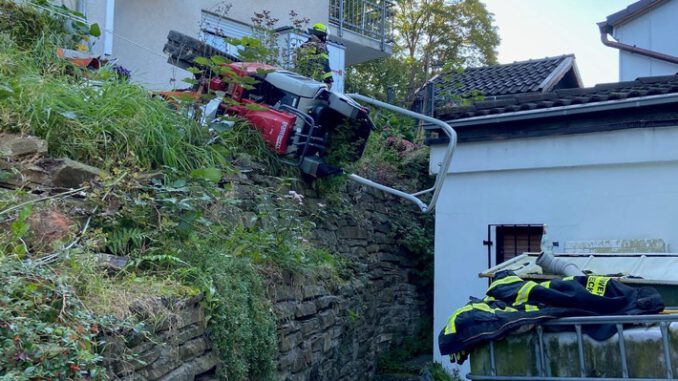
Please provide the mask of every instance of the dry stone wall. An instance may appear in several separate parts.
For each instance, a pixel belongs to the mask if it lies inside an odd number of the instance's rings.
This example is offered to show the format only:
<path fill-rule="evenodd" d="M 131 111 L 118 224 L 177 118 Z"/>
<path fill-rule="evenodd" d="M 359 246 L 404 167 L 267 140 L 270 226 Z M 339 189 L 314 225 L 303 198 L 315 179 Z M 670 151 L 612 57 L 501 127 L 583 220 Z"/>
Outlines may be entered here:
<path fill-rule="evenodd" d="M 395 242 L 397 233 L 394 222 L 401 218 L 415 218 L 416 214 L 401 216 L 402 209 L 393 208 L 399 201 L 379 193 L 351 186 L 348 193 L 355 194 L 349 209 L 343 213 L 329 213 L 317 223 L 313 239 L 314 243 L 342 257 L 345 261 L 348 280 L 338 280 L 321 274 L 311 278 L 289 273 L 269 279 L 268 289 L 278 324 L 278 379 L 287 381 L 374 380 L 379 355 L 401 344 L 403 340 L 416 334 L 422 319 L 426 318 L 425 293 L 417 286 L 414 275 L 415 263 L 413 256 Z M 185 304 L 166 321 L 155 329 L 156 340 L 139 343 L 129 339 L 112 345 L 107 355 L 109 374 L 127 381 L 211 381 L 218 360 L 206 337 L 202 309 L 194 302 Z M 237 187 L 241 197 L 255 191 L 251 188 L 275 180 L 259 178 L 256 183 L 242 176 Z M 304 190 L 304 204 L 315 207 L 323 202 L 313 190 Z M 133 352 L 132 361 L 125 355 Z"/>
<path fill-rule="evenodd" d="M 201 298 L 198 297 L 178 302 L 158 299 L 136 303 L 132 308 L 139 319 L 150 323 L 143 334 L 133 329 L 123 333 L 106 333 L 104 356 L 109 379 L 127 381 L 217 381 L 214 377 L 216 367 L 218 363 L 218 357 L 205 333 L 206 325 L 204 313 L 199 303 Z"/>
<path fill-rule="evenodd" d="M 404 218 L 417 218 L 416 212 L 402 214 L 403 208 L 396 207 L 400 201 L 377 191 L 362 188 L 355 184 L 350 184 L 345 194 L 355 195 L 346 203 L 348 209 L 341 213 L 328 213 L 318 221 L 313 240 L 318 245 L 343 258 L 350 274 L 350 281 L 339 284 L 323 279 L 296 279 L 290 276 L 271 287 L 271 296 L 277 318 L 280 355 L 278 360 L 280 380 L 374 380 L 379 355 L 401 344 L 404 339 L 415 335 L 426 314 L 426 296 L 414 280 L 415 262 L 412 254 L 397 244 L 397 230 L 394 222 Z M 304 202 L 309 209 L 322 208 L 323 202 L 314 191 L 306 189 Z"/>
<path fill-rule="evenodd" d="M 344 207 L 342 212 L 330 212 L 316 192 L 302 187 L 303 200 L 309 213 L 317 223 L 312 239 L 315 244 L 342 258 L 346 265 L 346 275 L 342 281 L 321 274 L 311 278 L 289 274 L 269 279 L 269 293 L 278 323 L 279 355 L 279 380 L 374 380 L 379 355 L 401 344 L 403 340 L 416 334 L 422 319 L 426 318 L 426 292 L 418 284 L 415 274 L 416 261 L 412 254 L 398 244 L 397 221 L 418 218 L 413 206 L 408 213 L 398 206 L 401 201 L 377 191 L 350 184 L 344 192 Z M 218 357 L 205 333 L 206 324 L 199 298 L 178 302 L 159 299 L 140 303 L 134 312 L 143 320 L 155 322 L 148 335 L 137 332 L 111 333 L 105 337 L 105 359 L 109 378 L 128 381 L 213 381 Z M 56 160 L 43 157 L 47 147 L 42 140 L 30 137 L 0 135 L 0 169 L 12 169 L 13 176 L 0 182 L 0 187 L 27 186 L 35 190 L 45 187 L 73 188 L 99 174 L 99 170 L 66 159 Z M 245 210 L 256 211 L 255 195 L 257 186 L 282 187 L 278 179 L 252 174 L 240 174 L 231 180 Z"/>

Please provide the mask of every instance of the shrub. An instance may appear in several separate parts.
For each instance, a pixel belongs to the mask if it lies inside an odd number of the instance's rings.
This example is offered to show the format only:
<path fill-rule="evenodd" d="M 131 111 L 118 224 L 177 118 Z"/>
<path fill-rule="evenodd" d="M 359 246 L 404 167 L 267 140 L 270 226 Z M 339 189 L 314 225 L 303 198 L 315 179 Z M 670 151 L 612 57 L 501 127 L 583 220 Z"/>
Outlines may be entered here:
<path fill-rule="evenodd" d="M 71 289 L 64 285 L 60 277 L 48 269 L 26 264 L 12 256 L 1 256 L 0 261 L 0 327 L 0 372 L 3 380 L 21 381 L 26 380 L 56 380 L 60 379 L 79 380 L 106 380 L 101 364 L 102 358 L 97 352 L 97 337 L 101 328 L 99 320 L 90 314 Z"/>

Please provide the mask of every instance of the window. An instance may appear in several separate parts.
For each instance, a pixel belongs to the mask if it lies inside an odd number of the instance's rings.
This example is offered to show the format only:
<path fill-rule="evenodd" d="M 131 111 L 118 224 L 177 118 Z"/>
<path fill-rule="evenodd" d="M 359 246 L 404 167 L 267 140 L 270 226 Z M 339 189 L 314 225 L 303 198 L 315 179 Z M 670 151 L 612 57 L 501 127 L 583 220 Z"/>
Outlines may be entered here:
<path fill-rule="evenodd" d="M 525 252 L 539 252 L 543 230 L 543 224 L 494 224 L 488 226 L 488 239 L 484 243 L 488 248 L 488 266 L 491 267 L 506 261 L 519 255 Z M 494 257 L 495 261 L 492 264 L 492 247 L 495 246 Z M 493 233 L 495 238 L 493 241 Z"/>

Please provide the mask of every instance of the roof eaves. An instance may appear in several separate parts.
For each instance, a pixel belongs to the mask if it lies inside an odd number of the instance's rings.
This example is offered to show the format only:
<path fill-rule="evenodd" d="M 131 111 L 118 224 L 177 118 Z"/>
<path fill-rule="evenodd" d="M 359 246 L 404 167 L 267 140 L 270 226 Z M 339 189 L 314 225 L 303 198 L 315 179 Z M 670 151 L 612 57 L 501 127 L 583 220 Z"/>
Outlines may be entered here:
<path fill-rule="evenodd" d="M 613 28 L 619 25 L 632 20 L 656 7 L 669 0 L 641 0 L 630 5 L 624 9 L 608 16 L 605 22 L 599 23 Z"/>
<path fill-rule="evenodd" d="M 563 116 L 601 111 L 605 111 L 619 109 L 627 107 L 638 107 L 663 104 L 678 103 L 678 93 L 663 94 L 611 100 L 546 108 L 516 111 L 507 113 L 483 115 L 459 119 L 455 119 L 448 121 L 452 127 L 495 124 L 512 121 L 535 119 L 554 116 Z"/>

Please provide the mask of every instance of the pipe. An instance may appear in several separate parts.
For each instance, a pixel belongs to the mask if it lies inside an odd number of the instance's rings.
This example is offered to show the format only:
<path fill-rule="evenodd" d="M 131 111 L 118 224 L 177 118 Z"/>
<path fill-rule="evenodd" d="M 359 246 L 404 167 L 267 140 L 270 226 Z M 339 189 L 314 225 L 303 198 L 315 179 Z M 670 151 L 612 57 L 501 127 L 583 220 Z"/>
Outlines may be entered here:
<path fill-rule="evenodd" d="M 409 200 L 417 204 L 423 213 L 428 213 L 432 212 L 435 206 L 448 171 L 457 142 L 457 133 L 449 124 L 437 119 L 405 109 L 362 95 L 355 93 L 345 95 L 351 98 L 419 120 L 436 125 L 448 136 L 448 145 L 443 158 L 433 187 L 429 189 L 411 194 L 406 193 L 371 181 L 354 174 L 349 175 L 349 178 L 364 185 L 370 186 Z M 430 192 L 434 192 L 428 205 L 415 196 Z"/>
<path fill-rule="evenodd" d="M 535 263 L 540 266 L 544 271 L 544 272 L 556 275 L 571 276 L 581 276 L 585 275 L 578 267 L 578 266 L 573 263 L 556 258 L 550 253 L 542 251 Z"/>
<path fill-rule="evenodd" d="M 630 45 L 625 44 L 618 42 L 609 40 L 608 35 L 611 30 L 611 26 L 604 22 L 598 23 L 598 25 L 600 30 L 602 43 L 606 46 L 633 53 L 664 61 L 667 62 L 678 65 L 678 57 L 649 50 Z"/>
<path fill-rule="evenodd" d="M 114 33 L 115 11 L 115 0 L 106 0 L 105 28 L 104 41 L 104 54 L 109 55 L 113 55 L 113 37 Z"/>

